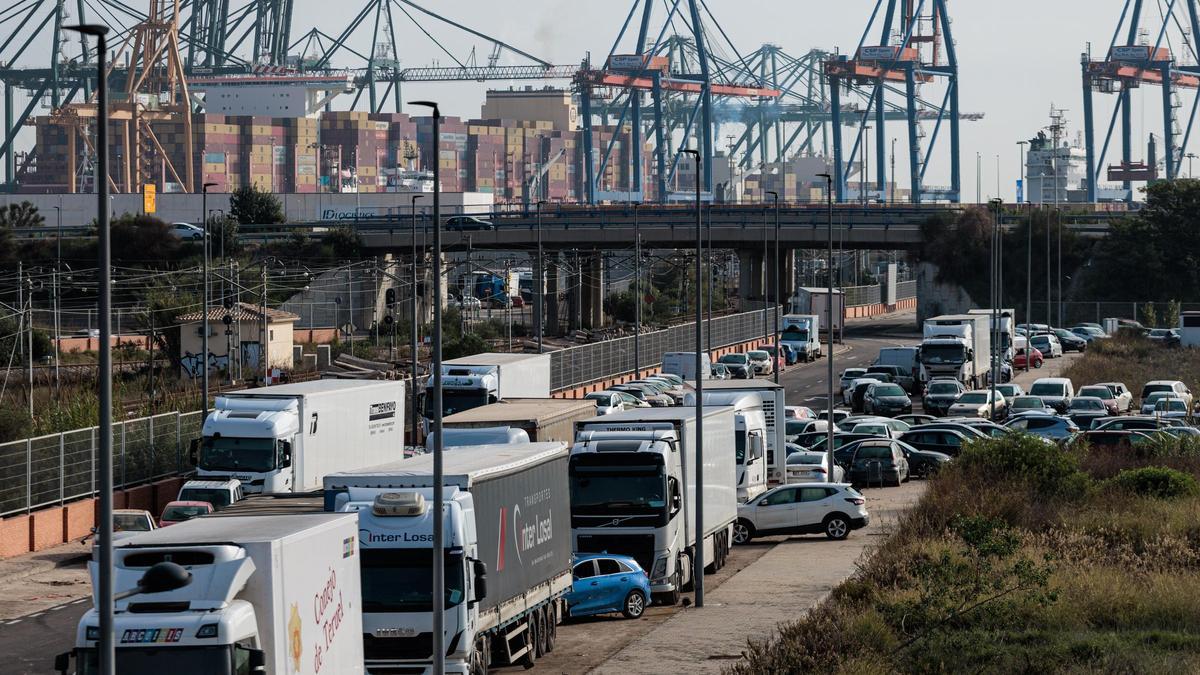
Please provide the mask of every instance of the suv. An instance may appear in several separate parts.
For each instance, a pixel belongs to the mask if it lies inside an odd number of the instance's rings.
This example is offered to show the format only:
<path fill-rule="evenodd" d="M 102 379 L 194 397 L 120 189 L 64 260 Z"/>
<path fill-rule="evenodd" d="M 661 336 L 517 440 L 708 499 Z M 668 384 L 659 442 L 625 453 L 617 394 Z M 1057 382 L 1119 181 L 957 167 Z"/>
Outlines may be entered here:
<path fill-rule="evenodd" d="M 774 373 L 773 363 L 774 359 L 769 352 L 762 350 L 753 350 L 746 353 L 755 375 L 770 375 Z"/>
<path fill-rule="evenodd" d="M 1128 388 L 1124 383 L 1116 382 L 1105 382 L 1098 385 L 1109 388 L 1117 402 L 1118 409 L 1122 411 L 1132 411 L 1133 407 L 1133 401 L 1132 394 Z"/>
<path fill-rule="evenodd" d="M 868 386 L 864 392 L 862 409 L 864 414 L 884 416 L 902 414 L 912 414 L 912 401 L 899 384 L 878 382 Z"/>
<path fill-rule="evenodd" d="M 1032 396 L 1039 396 L 1047 406 L 1053 408 L 1060 413 L 1065 413 L 1069 407 L 1071 400 L 1075 394 L 1071 380 L 1066 378 L 1040 378 L 1034 382 L 1028 393 Z"/>
<path fill-rule="evenodd" d="M 241 500 L 244 495 L 240 479 L 230 479 L 225 481 L 207 480 L 188 480 L 181 488 L 175 501 L 188 502 L 206 502 L 212 505 L 215 510 L 219 511 Z"/>
<path fill-rule="evenodd" d="M 909 479 L 908 462 L 899 446 L 891 440 L 880 440 L 878 441 L 863 441 L 858 444 L 851 464 L 850 475 L 850 482 L 855 485 L 888 484 L 898 486 Z"/>
<path fill-rule="evenodd" d="M 934 379 L 929 382 L 926 388 L 923 403 L 925 412 L 930 415 L 941 416 L 946 415 L 949 409 L 966 390 L 962 384 L 954 379 Z"/>
<path fill-rule="evenodd" d="M 906 392 L 913 393 L 915 390 L 916 382 L 912 375 L 911 370 L 895 365 L 874 365 L 867 368 L 867 373 L 883 373 L 891 376 L 891 381 L 901 386 Z"/>
<path fill-rule="evenodd" d="M 831 483 L 818 483 L 803 485 L 784 485 L 771 490 L 757 498 L 738 506 L 738 516 L 734 526 L 734 544 L 745 544 L 755 537 L 775 535 L 825 533 L 828 538 L 835 540 L 846 539 L 852 530 L 864 527 L 870 522 L 864 497 L 850 485 Z"/>
<path fill-rule="evenodd" d="M 1178 397 L 1185 400 L 1189 409 L 1191 409 L 1193 402 L 1193 397 L 1191 392 L 1183 382 L 1176 380 L 1158 380 L 1147 382 L 1144 386 L 1141 393 L 1141 398 L 1143 402 L 1153 393 L 1158 392 L 1172 392 Z"/>
<path fill-rule="evenodd" d="M 1005 426 L 1014 431 L 1027 433 L 1056 441 L 1066 440 L 1071 438 L 1081 430 L 1070 418 L 1060 416 L 1029 413 L 1008 421 Z"/>

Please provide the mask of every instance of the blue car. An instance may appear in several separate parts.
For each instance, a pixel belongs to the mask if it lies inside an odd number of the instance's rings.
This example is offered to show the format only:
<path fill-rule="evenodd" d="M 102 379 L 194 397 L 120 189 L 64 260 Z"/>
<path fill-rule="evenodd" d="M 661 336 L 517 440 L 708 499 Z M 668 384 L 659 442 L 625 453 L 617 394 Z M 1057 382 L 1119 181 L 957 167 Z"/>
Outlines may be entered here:
<path fill-rule="evenodd" d="M 619 612 L 627 618 L 635 619 L 641 617 L 650 601 L 651 589 L 647 574 L 633 558 L 619 555 L 603 554 L 582 554 L 576 556 L 573 566 L 573 583 L 571 592 L 565 597 L 571 617 L 577 617 Z"/>

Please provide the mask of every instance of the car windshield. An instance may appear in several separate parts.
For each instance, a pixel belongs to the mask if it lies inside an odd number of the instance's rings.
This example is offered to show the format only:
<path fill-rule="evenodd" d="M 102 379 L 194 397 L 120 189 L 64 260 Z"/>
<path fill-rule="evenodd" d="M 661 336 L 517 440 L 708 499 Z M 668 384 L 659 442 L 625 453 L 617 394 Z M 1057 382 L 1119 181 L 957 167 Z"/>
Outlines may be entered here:
<path fill-rule="evenodd" d="M 1174 398 L 1169 399 L 1159 400 L 1156 405 L 1156 411 L 1179 412 L 1186 412 L 1187 410 L 1186 404 L 1182 399 Z"/>
<path fill-rule="evenodd" d="M 620 513 L 658 513 L 666 507 L 665 482 L 662 467 L 646 461 L 640 464 L 625 464 L 617 463 L 595 466 L 574 462 L 570 465 L 570 495 L 572 511 L 579 514 L 590 515 L 607 514 L 618 508 Z"/>
<path fill-rule="evenodd" d="M 964 351 L 963 345 L 924 345 L 921 351 L 923 363 L 931 364 L 949 364 L 960 363 L 965 360 Z"/>
<path fill-rule="evenodd" d="M 1079 390 L 1078 395 L 1082 397 L 1094 397 L 1104 399 L 1112 398 L 1111 392 L 1105 387 L 1085 387 Z"/>
<path fill-rule="evenodd" d="M 369 613 L 406 612 L 430 612 L 432 608 L 432 576 L 431 553 L 429 548 L 377 548 L 362 547 L 360 564 L 362 593 L 362 611 Z M 462 553 L 446 552 L 444 559 L 445 604 L 447 608 L 459 605 L 465 599 L 464 586 L 464 566 Z"/>
<path fill-rule="evenodd" d="M 1043 402 L 1040 398 L 1034 397 L 1019 397 L 1014 400 L 1012 408 L 1041 408 L 1045 407 Z"/>
<path fill-rule="evenodd" d="M 184 521 L 194 517 L 208 513 L 208 509 L 202 506 L 196 505 L 173 505 L 165 508 L 162 515 L 162 520 L 170 522 L 175 522 Z"/>
<path fill-rule="evenodd" d="M 1105 408 L 1102 401 L 1082 398 L 1077 398 L 1072 401 L 1070 408 L 1074 410 L 1104 410 Z"/>
<path fill-rule="evenodd" d="M 845 370 L 842 374 L 842 379 L 849 379 L 856 378 L 862 375 L 867 370 L 860 368 L 850 368 Z"/>
<path fill-rule="evenodd" d="M 1031 394 L 1039 396 L 1063 396 L 1065 393 L 1065 387 L 1063 383 L 1040 382 L 1034 384 L 1030 391 Z"/>
<path fill-rule="evenodd" d="M 874 391 L 876 396 L 881 397 L 901 397 L 906 395 L 902 388 L 896 385 L 885 385 L 876 387 Z"/>
<path fill-rule="evenodd" d="M 1158 392 L 1165 392 L 1170 393 L 1174 391 L 1174 387 L 1169 384 L 1148 384 L 1143 388 L 1142 397 L 1145 398 L 1151 394 Z"/>
<path fill-rule="evenodd" d="M 982 404 L 988 402 L 988 394 L 979 392 L 973 392 L 965 394 L 959 398 L 958 402 L 964 404 Z"/>
<path fill-rule="evenodd" d="M 1154 403 L 1160 400 L 1170 398 L 1174 398 L 1175 396 L 1174 392 L 1170 391 L 1157 391 L 1148 396 L 1145 401 L 1147 403 Z"/>
<path fill-rule="evenodd" d="M 749 358 L 756 360 L 768 360 L 771 356 L 769 352 L 764 351 L 760 351 L 756 350 L 748 353 Z"/>
<path fill-rule="evenodd" d="M 205 437 L 198 464 L 201 469 L 216 471 L 268 472 L 276 469 L 276 441 L 272 438 L 244 438 L 228 436 Z"/>
<path fill-rule="evenodd" d="M 219 509 L 229 505 L 231 501 L 229 490 L 213 488 L 184 488 L 180 493 L 179 497 L 181 501 L 196 501 L 207 502 Z"/>
<path fill-rule="evenodd" d="M 950 383 L 934 383 L 928 386 L 928 393 L 933 395 L 956 394 L 960 391 L 957 385 Z"/>
<path fill-rule="evenodd" d="M 147 531 L 151 529 L 151 523 L 145 514 L 114 513 L 113 518 L 113 529 L 118 532 L 125 531 Z"/>
<path fill-rule="evenodd" d="M 892 451 L 890 446 L 860 446 L 855 455 L 855 459 L 892 459 Z"/>
<path fill-rule="evenodd" d="M 610 394 L 596 393 L 592 393 L 585 396 L 584 398 L 590 400 L 595 400 L 603 403 L 607 405 L 611 404 L 611 400 L 612 398 Z"/>
<path fill-rule="evenodd" d="M 787 459 L 787 464 L 812 465 L 823 465 L 825 454 L 805 453 L 801 452 L 790 455 Z"/>
<path fill-rule="evenodd" d="M 852 433 L 857 433 L 878 435 L 888 433 L 888 426 L 884 424 L 859 424 L 852 429 Z"/>
<path fill-rule="evenodd" d="M 727 354 L 721 357 L 720 362 L 724 364 L 737 365 L 744 365 L 748 362 L 748 358 L 746 354 Z"/>
<path fill-rule="evenodd" d="M 802 434 L 809 430 L 810 426 L 814 424 L 811 420 L 790 420 L 786 422 L 785 435 L 789 436 L 794 436 Z"/>

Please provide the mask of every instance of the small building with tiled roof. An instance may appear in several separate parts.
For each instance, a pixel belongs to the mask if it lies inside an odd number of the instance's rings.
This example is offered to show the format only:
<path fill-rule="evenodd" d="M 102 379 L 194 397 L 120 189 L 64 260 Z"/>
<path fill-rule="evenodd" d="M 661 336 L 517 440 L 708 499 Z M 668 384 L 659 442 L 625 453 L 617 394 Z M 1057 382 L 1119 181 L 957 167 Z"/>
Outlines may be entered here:
<path fill-rule="evenodd" d="M 228 309 L 220 306 L 210 307 L 208 313 L 209 348 L 207 358 L 203 357 L 203 340 L 205 324 L 200 311 L 179 316 L 180 332 L 181 363 L 186 374 L 196 378 L 202 374 L 203 365 L 206 360 L 211 373 L 230 369 L 244 379 L 252 379 L 262 371 L 262 344 L 266 345 L 266 362 L 272 368 L 289 369 L 293 367 L 293 326 L 301 318 L 293 313 L 267 307 L 264 313 L 258 305 L 250 303 L 239 303 Z"/>

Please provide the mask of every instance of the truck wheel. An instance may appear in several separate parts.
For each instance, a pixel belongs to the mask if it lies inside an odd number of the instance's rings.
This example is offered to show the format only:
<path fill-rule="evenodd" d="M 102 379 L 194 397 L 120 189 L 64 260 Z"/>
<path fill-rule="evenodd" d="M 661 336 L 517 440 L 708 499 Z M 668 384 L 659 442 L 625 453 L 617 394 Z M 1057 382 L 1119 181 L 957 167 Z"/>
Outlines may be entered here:
<path fill-rule="evenodd" d="M 686 569 L 689 570 L 689 580 L 685 583 L 677 586 L 681 592 L 690 592 L 694 590 L 694 579 L 691 578 L 692 562 L 689 554 L 681 554 L 679 557 L 679 570 L 678 574 L 680 579 L 684 578 L 682 570 Z"/>
<path fill-rule="evenodd" d="M 547 643 L 547 615 L 545 609 L 535 610 L 535 615 L 537 627 L 537 633 L 536 650 L 538 658 L 543 657 L 548 652 Z"/>
<path fill-rule="evenodd" d="M 537 655 L 538 634 L 536 617 L 532 615 L 526 618 L 527 627 L 525 640 L 525 644 L 528 648 L 520 658 L 518 662 L 524 669 L 531 669 L 536 665 Z"/>
<path fill-rule="evenodd" d="M 640 618 L 644 613 L 646 606 L 646 599 L 640 591 L 633 590 L 629 592 L 624 601 L 622 613 L 626 618 L 633 619 Z"/>
<path fill-rule="evenodd" d="M 555 605 L 551 604 L 546 611 L 547 615 L 546 626 L 546 652 L 549 653 L 553 651 L 555 644 L 558 619 L 558 613 Z"/>

